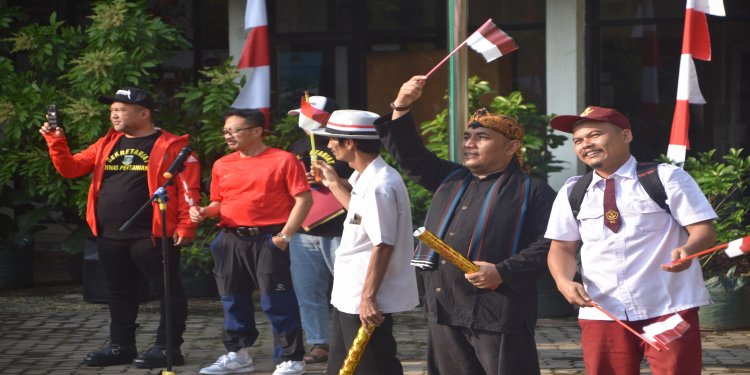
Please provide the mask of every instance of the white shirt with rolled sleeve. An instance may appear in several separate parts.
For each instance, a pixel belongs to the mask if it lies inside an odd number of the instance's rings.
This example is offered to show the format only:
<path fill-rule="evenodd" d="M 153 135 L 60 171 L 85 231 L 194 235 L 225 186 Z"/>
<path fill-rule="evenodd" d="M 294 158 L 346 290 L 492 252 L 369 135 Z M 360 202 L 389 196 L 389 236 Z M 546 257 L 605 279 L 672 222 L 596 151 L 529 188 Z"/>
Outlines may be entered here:
<path fill-rule="evenodd" d="M 361 295 L 373 247 L 380 243 L 394 246 L 386 273 L 376 295 L 377 304 L 383 313 L 394 313 L 413 309 L 418 303 L 418 298 L 415 273 L 410 263 L 414 248 L 409 196 L 404 183 L 399 173 L 378 156 L 366 168 L 361 175 L 355 171 L 349 179 L 352 189 L 348 212 L 344 224 L 341 243 L 335 253 L 334 276 L 331 304 L 345 314 L 359 314 Z"/>
<path fill-rule="evenodd" d="M 632 157 L 610 177 L 616 179 L 616 202 L 622 218 L 620 230 L 615 234 L 603 224 L 603 201 L 605 181 L 595 173 L 582 202 L 577 222 L 573 216 L 568 198 L 573 186 L 580 176 L 570 178 L 559 191 L 553 206 L 545 237 L 553 240 L 570 241 L 582 241 L 581 256 L 581 274 L 586 291 L 592 299 L 619 319 L 633 321 L 643 320 L 711 303 L 703 281 L 700 265 L 694 260 L 688 269 L 675 273 L 662 271 L 660 265 L 671 262 L 671 251 L 687 242 L 688 234 L 684 226 L 716 218 L 716 214 L 692 177 L 681 169 L 670 165 L 660 165 L 657 171 L 665 188 L 671 215 L 650 198 L 638 180 L 636 172 L 637 161 Z M 579 319 L 611 320 L 593 307 L 580 308 Z"/>

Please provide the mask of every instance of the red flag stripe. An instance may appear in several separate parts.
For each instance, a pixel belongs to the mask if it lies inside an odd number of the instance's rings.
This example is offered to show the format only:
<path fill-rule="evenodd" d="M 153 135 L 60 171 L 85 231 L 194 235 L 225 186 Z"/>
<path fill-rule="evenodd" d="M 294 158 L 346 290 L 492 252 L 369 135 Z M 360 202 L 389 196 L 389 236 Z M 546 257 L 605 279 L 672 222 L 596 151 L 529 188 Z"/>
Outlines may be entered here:
<path fill-rule="evenodd" d="M 695 58 L 706 61 L 711 61 L 711 50 L 710 39 L 707 21 L 705 13 L 690 8 L 686 9 L 683 41 L 682 54 L 690 54 Z"/>
<path fill-rule="evenodd" d="M 689 148 L 688 139 L 689 117 L 689 104 L 687 100 L 677 100 L 676 102 L 669 144 L 682 145 Z"/>
<path fill-rule="evenodd" d="M 518 46 L 512 37 L 511 37 L 492 23 L 487 26 L 487 22 L 478 31 L 481 35 L 491 43 L 498 47 L 502 55 L 506 55 L 518 49 Z"/>
<path fill-rule="evenodd" d="M 237 65 L 237 69 L 270 65 L 269 49 L 268 42 L 268 30 L 267 26 L 261 26 L 251 29 L 249 33 L 239 61 Z"/>
<path fill-rule="evenodd" d="M 330 113 L 320 110 L 314 107 L 303 97 L 300 104 L 300 111 L 302 115 L 306 116 L 306 117 L 315 121 L 321 125 L 325 124 L 330 116 Z"/>

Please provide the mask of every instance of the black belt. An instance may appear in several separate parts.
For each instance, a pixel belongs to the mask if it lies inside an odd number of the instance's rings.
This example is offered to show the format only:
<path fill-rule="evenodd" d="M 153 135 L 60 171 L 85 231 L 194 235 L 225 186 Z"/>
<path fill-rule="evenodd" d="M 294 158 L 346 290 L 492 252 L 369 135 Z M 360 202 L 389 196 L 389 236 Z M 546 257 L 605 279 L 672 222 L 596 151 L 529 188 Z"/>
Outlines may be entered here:
<path fill-rule="evenodd" d="M 277 234 L 283 229 L 284 225 L 280 224 L 276 225 L 251 227 L 239 226 L 241 227 L 224 227 L 224 230 L 227 232 L 233 233 L 240 237 L 255 236 L 267 234 Z"/>

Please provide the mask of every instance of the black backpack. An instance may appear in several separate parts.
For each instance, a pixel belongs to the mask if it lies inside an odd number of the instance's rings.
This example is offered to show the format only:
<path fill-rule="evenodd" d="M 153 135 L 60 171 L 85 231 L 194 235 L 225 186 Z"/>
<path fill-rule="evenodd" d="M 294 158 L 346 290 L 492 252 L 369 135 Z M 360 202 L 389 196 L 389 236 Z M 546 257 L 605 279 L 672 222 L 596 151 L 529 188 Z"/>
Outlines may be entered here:
<path fill-rule="evenodd" d="M 669 207 L 666 202 L 667 196 L 663 185 L 657 173 L 657 163 L 649 162 L 639 162 L 636 167 L 638 179 L 641 184 L 651 199 L 659 205 L 664 210 L 671 214 Z M 580 211 L 581 204 L 587 189 L 591 182 L 593 177 L 593 171 L 589 171 L 580 178 L 574 185 L 569 196 L 569 201 L 573 214 L 576 219 Z"/>

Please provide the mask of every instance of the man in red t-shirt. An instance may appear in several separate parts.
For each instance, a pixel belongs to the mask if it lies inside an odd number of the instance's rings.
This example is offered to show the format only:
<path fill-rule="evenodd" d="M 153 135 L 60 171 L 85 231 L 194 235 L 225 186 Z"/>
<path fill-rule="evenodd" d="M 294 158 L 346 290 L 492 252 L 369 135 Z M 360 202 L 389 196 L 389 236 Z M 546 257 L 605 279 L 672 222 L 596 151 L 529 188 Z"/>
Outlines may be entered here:
<path fill-rule="evenodd" d="M 217 160 L 213 165 L 210 197 L 212 202 L 206 207 L 191 207 L 190 214 L 192 221 L 199 222 L 208 217 L 218 217 L 222 230 L 212 244 L 211 248 L 215 263 L 214 271 L 225 314 L 223 340 L 229 353 L 220 357 L 213 365 L 203 368 L 200 374 L 221 374 L 252 371 L 254 367 L 248 351 L 259 335 L 255 326 L 252 294 L 254 289 L 259 288 L 261 307 L 271 321 L 274 334 L 274 361 L 280 363 L 273 375 L 294 375 L 304 373 L 302 333 L 298 305 L 291 279 L 288 243 L 305 218 L 313 202 L 303 164 L 291 153 L 264 145 L 264 115 L 257 110 L 231 109 L 225 117 L 223 134 L 229 148 L 236 151 Z"/>

